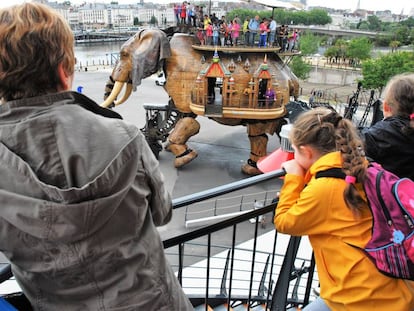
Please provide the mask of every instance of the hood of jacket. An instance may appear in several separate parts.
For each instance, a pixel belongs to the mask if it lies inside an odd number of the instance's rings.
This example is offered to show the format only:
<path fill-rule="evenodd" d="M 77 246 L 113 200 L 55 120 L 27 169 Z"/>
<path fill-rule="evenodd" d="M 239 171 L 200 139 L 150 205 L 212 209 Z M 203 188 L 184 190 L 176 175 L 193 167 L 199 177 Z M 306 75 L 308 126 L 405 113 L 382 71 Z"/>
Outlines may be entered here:
<path fill-rule="evenodd" d="M 130 188 L 136 175 L 139 158 L 139 142 L 143 139 L 139 129 L 120 120 L 120 116 L 114 112 L 100 107 L 84 96 L 73 92 L 66 92 L 10 102 L 0 105 L 0 215 L 2 236 L 6 236 L 9 229 L 14 227 L 38 239 L 60 242 L 74 242 L 92 234 L 108 221 Z M 119 138 L 115 141 L 104 139 L 110 135 Z"/>

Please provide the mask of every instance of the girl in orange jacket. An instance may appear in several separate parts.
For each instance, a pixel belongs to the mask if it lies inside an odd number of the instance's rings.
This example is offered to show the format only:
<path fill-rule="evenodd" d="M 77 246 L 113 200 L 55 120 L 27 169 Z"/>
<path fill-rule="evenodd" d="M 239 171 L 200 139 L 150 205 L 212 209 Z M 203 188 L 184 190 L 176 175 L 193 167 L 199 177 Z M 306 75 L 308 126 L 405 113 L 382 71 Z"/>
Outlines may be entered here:
<path fill-rule="evenodd" d="M 414 301 L 413 282 L 388 277 L 380 273 L 372 262 L 359 248 L 363 248 L 371 237 L 372 219 L 361 184 L 366 173 L 367 163 L 363 152 L 362 143 L 352 122 L 327 109 L 319 108 L 304 113 L 298 117 L 290 134 L 290 138 L 295 154 L 295 158 L 282 164 L 287 173 L 285 177 L 274 219 L 276 229 L 280 232 L 296 236 L 308 235 L 314 251 L 320 284 L 320 297 L 304 308 L 305 311 L 336 310 L 358 311 L 365 310 L 387 311 L 391 310 L 408 311 L 414 310 Z M 347 176 L 346 180 L 335 178 L 315 178 L 316 173 L 333 167 L 341 168 Z"/>

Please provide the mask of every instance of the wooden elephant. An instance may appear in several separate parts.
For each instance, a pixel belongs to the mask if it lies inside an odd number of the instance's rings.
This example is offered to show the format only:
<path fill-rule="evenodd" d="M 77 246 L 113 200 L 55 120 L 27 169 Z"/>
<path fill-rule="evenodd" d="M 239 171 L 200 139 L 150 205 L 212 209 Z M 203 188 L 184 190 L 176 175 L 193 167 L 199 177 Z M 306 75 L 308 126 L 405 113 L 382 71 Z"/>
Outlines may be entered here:
<path fill-rule="evenodd" d="M 180 113 L 180 117 L 168 137 L 168 149 L 175 154 L 175 167 L 181 167 L 197 157 L 197 152 L 187 146 L 188 139 L 198 133 L 200 126 L 195 117 L 199 115 L 208 117 L 222 124 L 229 125 L 246 125 L 251 147 L 251 152 L 246 164 L 242 165 L 242 171 L 250 175 L 261 174 L 256 165 L 257 160 L 266 155 L 268 136 L 279 132 L 285 121 L 286 112 L 285 105 L 290 101 L 292 96 L 296 99 L 299 92 L 298 80 L 278 54 L 278 48 L 261 48 L 237 46 L 233 47 L 217 47 L 201 45 L 195 35 L 180 33 L 175 33 L 170 40 L 162 30 L 154 29 L 148 29 L 140 31 L 128 40 L 121 48 L 119 61 L 113 70 L 107 85 L 106 101 L 101 105 L 107 107 L 113 103 L 118 105 L 124 102 L 143 79 L 162 69 L 165 73 L 166 81 L 164 87 L 170 97 L 170 101 Z M 275 94 L 275 98 L 268 102 L 265 94 L 269 89 Z M 128 84 L 124 96 L 116 101 L 124 84 Z"/>

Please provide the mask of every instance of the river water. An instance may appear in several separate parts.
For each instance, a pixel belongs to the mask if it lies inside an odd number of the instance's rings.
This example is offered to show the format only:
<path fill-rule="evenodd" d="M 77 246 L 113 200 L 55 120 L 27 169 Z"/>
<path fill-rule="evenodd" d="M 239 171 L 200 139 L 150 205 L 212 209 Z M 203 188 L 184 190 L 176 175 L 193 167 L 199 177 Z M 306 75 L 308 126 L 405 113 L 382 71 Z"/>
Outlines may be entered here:
<path fill-rule="evenodd" d="M 125 42 L 123 41 L 117 41 L 115 42 L 93 43 L 75 45 L 75 56 L 77 60 L 77 65 L 83 67 L 81 66 L 100 65 L 110 65 L 115 63 L 118 58 L 121 45 Z"/>

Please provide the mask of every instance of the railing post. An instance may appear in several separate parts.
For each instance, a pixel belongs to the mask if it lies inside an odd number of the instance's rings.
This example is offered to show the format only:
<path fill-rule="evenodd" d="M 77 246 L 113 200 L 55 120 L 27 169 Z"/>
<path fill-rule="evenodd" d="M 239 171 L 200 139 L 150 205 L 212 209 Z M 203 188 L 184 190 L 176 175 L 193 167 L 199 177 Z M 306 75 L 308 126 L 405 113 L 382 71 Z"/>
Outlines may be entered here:
<path fill-rule="evenodd" d="M 301 239 L 301 237 L 291 236 L 285 256 L 283 262 L 277 282 L 273 293 L 271 306 L 270 311 L 285 311 L 286 309 L 287 298 L 291 276 L 291 275 Z"/>
<path fill-rule="evenodd" d="M 268 267 L 269 266 L 270 254 L 269 254 L 267 258 L 266 262 L 262 275 L 258 291 L 258 296 L 260 297 L 264 297 L 265 295 L 266 288 L 265 284 Z"/>
<path fill-rule="evenodd" d="M 227 279 L 227 275 L 230 258 L 230 249 L 227 254 L 227 256 L 225 265 L 223 273 L 221 285 L 220 290 L 220 296 L 225 297 L 227 297 L 226 283 Z"/>

